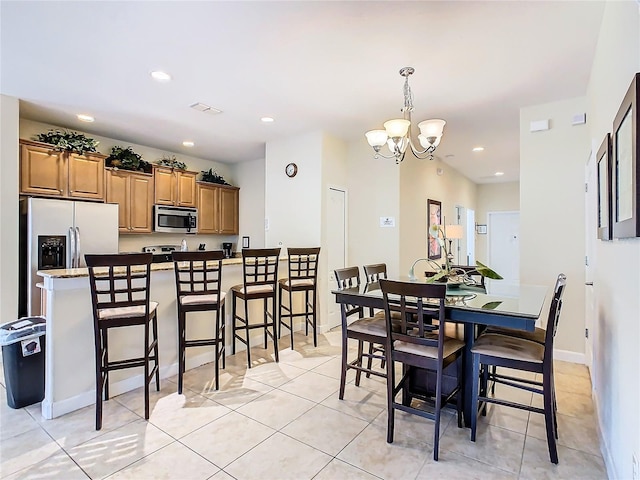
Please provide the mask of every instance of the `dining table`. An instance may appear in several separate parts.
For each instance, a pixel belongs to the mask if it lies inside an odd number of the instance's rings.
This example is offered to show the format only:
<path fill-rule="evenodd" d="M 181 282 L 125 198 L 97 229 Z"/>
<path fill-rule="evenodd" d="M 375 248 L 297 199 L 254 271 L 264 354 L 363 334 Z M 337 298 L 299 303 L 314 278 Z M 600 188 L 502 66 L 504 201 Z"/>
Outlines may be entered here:
<path fill-rule="evenodd" d="M 445 316 L 448 321 L 463 325 L 465 347 L 464 356 L 464 364 L 465 380 L 463 390 L 463 402 L 464 424 L 469 428 L 472 408 L 472 358 L 471 349 L 480 328 L 488 326 L 494 326 L 533 331 L 542 311 L 548 291 L 547 286 L 521 284 L 516 288 L 510 290 L 508 295 L 487 293 L 485 289 L 474 285 L 456 284 L 447 286 L 445 305 Z M 376 309 L 384 309 L 384 301 L 379 282 L 370 282 L 347 288 L 332 290 L 337 303 L 341 305 L 342 325 L 347 325 L 346 305 L 366 307 Z M 407 277 L 389 279 L 408 282 L 428 282 L 426 278 L 411 279 Z M 436 299 L 424 299 L 425 303 L 438 304 Z"/>

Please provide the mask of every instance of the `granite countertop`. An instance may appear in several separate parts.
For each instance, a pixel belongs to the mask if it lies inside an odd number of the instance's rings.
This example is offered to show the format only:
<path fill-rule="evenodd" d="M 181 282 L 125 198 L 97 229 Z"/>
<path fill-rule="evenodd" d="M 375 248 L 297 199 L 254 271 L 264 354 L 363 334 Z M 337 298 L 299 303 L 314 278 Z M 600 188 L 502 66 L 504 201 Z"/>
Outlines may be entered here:
<path fill-rule="evenodd" d="M 88 277 L 88 268 L 73 268 L 71 269 L 62 269 L 40 270 L 36 274 L 42 277 L 55 278 L 67 278 Z M 173 262 L 164 262 L 162 263 L 155 263 L 151 264 L 151 272 L 173 270 Z M 222 265 L 242 265 L 243 261 L 241 257 L 222 259 Z M 286 258 L 281 258 L 280 260 L 286 260 Z"/>

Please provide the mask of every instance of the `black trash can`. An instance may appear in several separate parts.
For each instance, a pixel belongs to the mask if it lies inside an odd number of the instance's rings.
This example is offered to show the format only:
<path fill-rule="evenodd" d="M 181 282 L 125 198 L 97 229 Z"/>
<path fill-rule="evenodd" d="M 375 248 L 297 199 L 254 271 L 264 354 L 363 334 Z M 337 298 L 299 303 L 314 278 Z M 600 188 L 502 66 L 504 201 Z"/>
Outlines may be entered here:
<path fill-rule="evenodd" d="M 44 317 L 25 317 L 11 322 L 0 325 L 0 345 L 2 349 L 3 364 L 8 407 L 16 409 L 42 401 L 44 397 L 45 377 L 45 339 L 46 321 Z"/>

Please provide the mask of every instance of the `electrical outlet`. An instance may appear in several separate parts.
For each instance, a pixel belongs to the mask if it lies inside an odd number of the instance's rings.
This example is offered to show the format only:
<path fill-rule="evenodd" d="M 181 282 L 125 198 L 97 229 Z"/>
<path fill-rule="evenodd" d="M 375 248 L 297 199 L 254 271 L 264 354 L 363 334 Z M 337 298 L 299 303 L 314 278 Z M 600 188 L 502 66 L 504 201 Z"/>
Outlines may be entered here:
<path fill-rule="evenodd" d="M 632 454 L 633 466 L 632 476 L 633 480 L 640 480 L 640 466 L 638 462 L 638 458 L 636 454 Z"/>

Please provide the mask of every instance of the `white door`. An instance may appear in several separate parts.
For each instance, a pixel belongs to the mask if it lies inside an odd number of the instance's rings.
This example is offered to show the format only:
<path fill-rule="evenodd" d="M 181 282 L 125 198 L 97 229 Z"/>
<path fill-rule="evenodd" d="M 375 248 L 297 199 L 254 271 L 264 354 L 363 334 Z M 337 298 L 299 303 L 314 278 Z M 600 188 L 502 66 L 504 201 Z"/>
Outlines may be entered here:
<path fill-rule="evenodd" d="M 476 260 L 475 259 L 475 211 L 471 209 L 467 209 L 465 233 L 466 239 L 466 257 L 467 265 L 475 265 Z"/>
<path fill-rule="evenodd" d="M 595 353 L 593 350 L 593 345 L 598 345 L 594 341 L 597 331 L 595 319 L 596 314 L 595 295 L 593 281 L 595 262 L 595 245 L 597 233 L 596 217 L 597 215 L 597 190 L 595 170 L 595 166 L 596 162 L 594 154 L 597 150 L 597 145 L 592 150 L 592 154 L 587 163 L 585 171 L 585 181 L 586 185 L 585 194 L 585 307 L 585 361 L 590 370 L 591 375 L 592 385 L 597 386 L 595 366 L 598 364 L 593 362 L 593 357 Z"/>
<path fill-rule="evenodd" d="M 503 280 L 487 280 L 487 289 L 489 293 L 501 295 L 516 295 L 519 284 L 519 260 L 520 256 L 519 241 L 519 227 L 520 221 L 519 212 L 488 212 L 488 241 L 489 247 L 488 266 L 502 276 Z"/>
<path fill-rule="evenodd" d="M 76 229 L 77 247 L 79 251 L 79 267 L 86 267 L 86 263 L 84 259 L 84 254 L 105 254 L 118 252 L 118 205 L 86 202 L 74 202 L 74 226 Z"/>
<path fill-rule="evenodd" d="M 328 203 L 328 239 L 327 243 L 328 281 L 328 327 L 331 328 L 338 326 L 341 322 L 339 306 L 335 303 L 335 296 L 330 292 L 337 287 L 333 270 L 346 267 L 346 191 L 334 188 L 329 188 Z"/>

